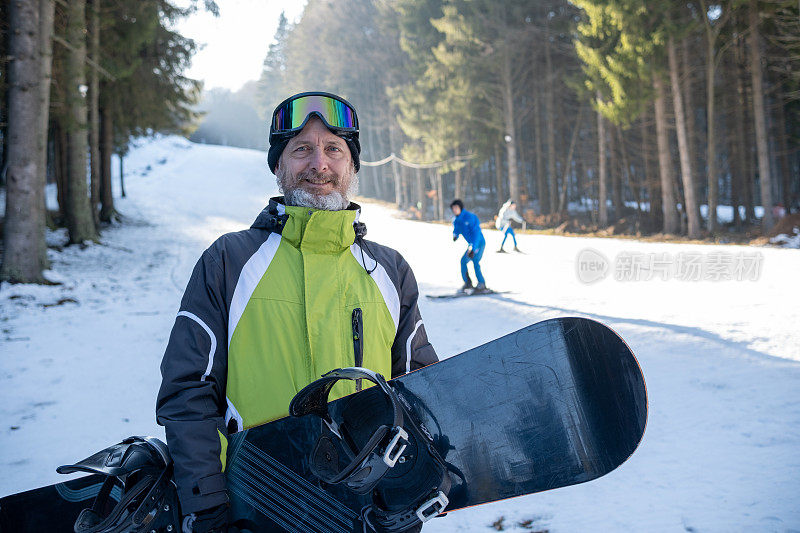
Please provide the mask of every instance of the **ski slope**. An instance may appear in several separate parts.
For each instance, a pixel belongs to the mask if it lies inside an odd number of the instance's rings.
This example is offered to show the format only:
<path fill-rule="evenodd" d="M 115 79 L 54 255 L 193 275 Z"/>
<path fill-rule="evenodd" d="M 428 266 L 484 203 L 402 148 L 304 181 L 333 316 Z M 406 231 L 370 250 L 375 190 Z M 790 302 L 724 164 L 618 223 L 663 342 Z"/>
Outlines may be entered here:
<path fill-rule="evenodd" d="M 645 243 L 628 240 L 519 235 L 519 246 L 526 254 L 495 254 L 502 235 L 491 229 L 482 267 L 490 288 L 512 292 L 499 296 L 440 301 L 421 298 L 420 305 L 430 339 L 441 357 L 450 356 L 534 322 L 558 316 L 584 316 L 603 321 L 621 334 L 639 358 L 648 386 L 651 417 L 640 449 L 615 472 L 589 483 L 483 506 L 435 519 L 424 528 L 426 532 L 489 531 L 494 522 L 511 531 L 796 531 L 800 529 L 800 314 L 797 286 L 800 252 L 790 249 Z M 103 231 L 102 244 L 51 252 L 51 278 L 63 283 L 53 287 L 3 284 L 0 288 L 0 445 L 0 496 L 63 480 L 54 467 L 76 461 L 131 434 L 150 434 L 163 438 L 163 430 L 155 424 L 154 405 L 160 379 L 159 365 L 190 270 L 203 250 L 221 233 L 247 228 L 276 188 L 262 152 L 193 144 L 176 136 L 140 141 L 125 160 L 127 197 L 116 202 L 127 223 Z M 371 239 L 398 248 L 413 267 L 423 295 L 449 292 L 460 286 L 459 261 L 465 243 L 452 243 L 450 226 L 398 219 L 391 209 L 364 202 L 362 215 Z M 618 279 L 630 274 L 615 257 L 700 257 L 709 265 L 720 264 L 761 253 L 757 271 L 744 280 Z M 587 247 L 612 261 L 606 278 L 589 284 L 580 281 L 576 268 Z M 63 231 L 48 238 L 64 241 Z"/>

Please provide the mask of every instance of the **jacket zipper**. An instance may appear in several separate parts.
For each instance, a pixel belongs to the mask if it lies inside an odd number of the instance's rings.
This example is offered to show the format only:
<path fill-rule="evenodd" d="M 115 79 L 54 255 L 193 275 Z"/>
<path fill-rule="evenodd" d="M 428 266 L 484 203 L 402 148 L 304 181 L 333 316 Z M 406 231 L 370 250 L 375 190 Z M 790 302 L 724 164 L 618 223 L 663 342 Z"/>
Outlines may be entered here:
<path fill-rule="evenodd" d="M 354 358 L 355 366 L 359 367 L 363 366 L 363 327 L 362 308 L 355 308 L 352 313 L 352 329 L 354 352 Z M 361 379 L 356 381 L 356 391 L 360 391 L 362 387 Z"/>

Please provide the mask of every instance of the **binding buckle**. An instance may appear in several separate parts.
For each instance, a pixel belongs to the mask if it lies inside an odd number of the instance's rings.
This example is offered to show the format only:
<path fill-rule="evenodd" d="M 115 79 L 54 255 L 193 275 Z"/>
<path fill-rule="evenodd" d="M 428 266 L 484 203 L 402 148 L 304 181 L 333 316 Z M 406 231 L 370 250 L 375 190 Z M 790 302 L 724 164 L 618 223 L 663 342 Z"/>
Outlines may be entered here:
<path fill-rule="evenodd" d="M 435 496 L 422 504 L 416 511 L 417 516 L 423 523 L 433 518 L 441 513 L 449 503 L 449 499 L 440 489 Z"/>
<path fill-rule="evenodd" d="M 390 468 L 394 467 L 397 462 L 408 445 L 408 434 L 401 426 L 396 426 L 394 429 L 394 434 L 383 455 L 383 462 Z M 401 438 L 403 442 L 401 443 Z"/>

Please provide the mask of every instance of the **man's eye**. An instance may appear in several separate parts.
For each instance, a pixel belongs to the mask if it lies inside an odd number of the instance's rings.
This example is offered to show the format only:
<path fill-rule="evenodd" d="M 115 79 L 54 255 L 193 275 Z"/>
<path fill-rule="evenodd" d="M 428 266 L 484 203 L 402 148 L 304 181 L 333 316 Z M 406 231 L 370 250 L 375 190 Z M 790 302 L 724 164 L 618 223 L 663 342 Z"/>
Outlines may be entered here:
<path fill-rule="evenodd" d="M 331 146 L 330 145 L 329 150 L 340 151 L 341 151 L 341 148 L 337 146 Z"/>

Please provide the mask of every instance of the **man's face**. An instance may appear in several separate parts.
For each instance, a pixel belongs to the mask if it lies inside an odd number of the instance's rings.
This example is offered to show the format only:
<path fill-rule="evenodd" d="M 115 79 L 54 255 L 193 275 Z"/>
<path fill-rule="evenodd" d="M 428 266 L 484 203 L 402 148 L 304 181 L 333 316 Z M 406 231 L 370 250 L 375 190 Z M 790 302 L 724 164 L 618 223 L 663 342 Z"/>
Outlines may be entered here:
<path fill-rule="evenodd" d="M 460 206 L 456 205 L 451 206 L 451 208 L 454 215 L 457 216 L 461 213 L 461 209 Z"/>
<path fill-rule="evenodd" d="M 347 144 L 342 138 L 334 134 L 316 117 L 312 117 L 300 133 L 291 139 L 284 150 L 277 164 L 276 173 L 279 187 L 289 205 L 299 205 L 328 210 L 344 210 L 349 204 L 349 199 L 356 194 L 358 182 L 354 169 L 351 154 Z"/>

